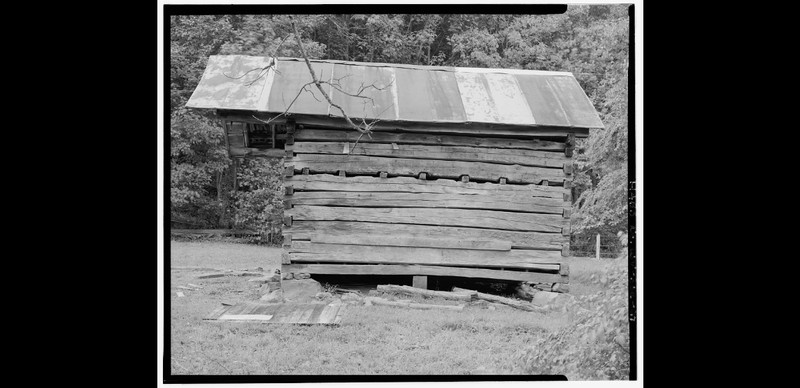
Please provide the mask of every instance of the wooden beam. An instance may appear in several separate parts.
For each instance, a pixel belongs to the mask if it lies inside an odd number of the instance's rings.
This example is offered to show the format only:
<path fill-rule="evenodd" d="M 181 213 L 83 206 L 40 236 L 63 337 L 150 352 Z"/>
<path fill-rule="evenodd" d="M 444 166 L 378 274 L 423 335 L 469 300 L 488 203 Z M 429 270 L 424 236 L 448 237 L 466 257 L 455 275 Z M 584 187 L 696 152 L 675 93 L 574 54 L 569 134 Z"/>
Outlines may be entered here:
<path fill-rule="evenodd" d="M 436 208 L 368 208 L 321 206 L 298 205 L 286 212 L 297 220 L 314 221 L 358 221 L 384 223 L 413 224 L 486 228 L 494 229 L 559 233 L 569 222 L 561 214 L 523 213 L 486 210 L 444 209 Z"/>
<path fill-rule="evenodd" d="M 485 300 L 490 302 L 499 303 L 523 310 L 528 311 L 546 312 L 548 309 L 543 307 L 535 306 L 528 302 L 512 299 L 490 294 L 482 293 L 472 290 L 455 287 L 452 288 L 453 292 L 461 292 L 465 293 L 476 294 L 478 299 Z"/>
<path fill-rule="evenodd" d="M 395 149 L 391 144 L 368 143 L 361 145 L 350 153 L 354 155 L 375 156 L 398 158 L 419 159 L 429 159 L 492 163 L 510 165 L 519 165 L 541 167 L 564 168 L 569 160 L 562 152 L 533 151 L 529 150 L 449 146 L 411 145 L 404 145 Z M 294 152 L 300 154 L 341 154 L 343 147 L 347 147 L 347 142 L 296 142 Z"/>
<path fill-rule="evenodd" d="M 462 175 L 460 179 L 462 183 L 467 183 L 471 180 L 470 179 L 469 175 Z"/>
<path fill-rule="evenodd" d="M 308 221 L 294 220 L 291 231 L 296 239 L 309 241 L 313 235 L 323 234 L 347 237 L 356 235 L 367 236 L 402 235 L 424 236 L 430 238 L 446 239 L 450 238 L 480 240 L 491 240 L 510 241 L 512 249 L 535 249 L 560 251 L 563 243 L 569 240 L 569 236 L 564 236 L 559 233 L 546 233 L 511 231 L 505 231 L 493 229 L 419 225 L 337 221 Z"/>
<path fill-rule="evenodd" d="M 470 162 L 439 160 L 392 158 L 352 155 L 332 155 L 298 154 L 292 160 L 297 168 L 307 168 L 316 173 L 329 173 L 334 174 L 341 170 L 345 170 L 353 174 L 360 174 L 373 175 L 378 171 L 386 171 L 394 175 L 415 176 L 421 171 L 425 171 L 432 177 L 458 179 L 468 171 L 471 178 L 477 180 L 496 181 L 502 176 L 507 178 L 510 183 L 538 183 L 543 180 L 562 181 L 565 177 L 563 168 L 551 168 L 496 164 L 477 162 Z"/>
<path fill-rule="evenodd" d="M 423 236 L 415 235 L 392 234 L 388 235 L 346 235 L 312 234 L 310 240 L 313 243 L 355 245 L 388 246 L 403 247 L 434 248 L 459 249 L 501 251 L 511 251 L 511 244 L 509 241 L 494 240 L 484 240 L 462 239 L 450 237 L 445 239 L 441 238 L 431 238 Z"/>
<path fill-rule="evenodd" d="M 294 176 L 294 166 L 292 165 L 290 165 L 285 167 L 285 171 L 284 175 L 285 177 L 289 177 Z"/>
<path fill-rule="evenodd" d="M 414 296 L 423 296 L 431 298 L 440 298 L 450 300 L 464 301 L 467 302 L 473 300 L 476 295 L 461 293 L 455 293 L 447 291 L 442 291 L 428 290 L 423 287 L 422 288 L 415 286 L 409 287 L 409 286 L 389 284 L 380 284 L 376 286 L 378 292 L 393 293 Z M 427 277 L 425 276 L 414 276 L 417 277 Z"/>
<path fill-rule="evenodd" d="M 530 139 L 515 139 L 444 135 L 437 135 L 422 133 L 405 133 L 373 132 L 370 137 L 363 136 L 359 143 L 392 143 L 400 145 L 409 145 L 463 146 L 470 147 L 516 149 L 563 152 L 565 144 L 561 142 Z M 350 130 L 310 129 L 303 129 L 296 132 L 295 139 L 301 141 L 355 142 L 360 134 Z"/>
<path fill-rule="evenodd" d="M 485 194 L 489 195 L 510 194 L 522 194 L 537 197 L 544 197 L 562 200 L 564 193 L 568 191 L 561 187 L 532 184 L 506 184 L 470 182 L 466 183 L 446 179 L 432 180 L 421 180 L 414 177 L 394 177 L 390 179 L 382 179 L 370 176 L 356 176 L 348 177 L 344 180 L 335 175 L 319 174 L 317 175 L 297 175 L 288 180 L 298 191 L 356 191 L 377 192 L 384 191 L 418 193 L 467 194 Z"/>
<path fill-rule="evenodd" d="M 288 273 L 330 274 L 339 275 L 412 275 L 445 276 L 486 279 L 492 279 L 538 283 L 554 283 L 562 280 L 560 275 L 547 273 L 475 268 L 455 267 L 424 265 L 410 265 L 398 264 L 394 265 L 374 264 L 312 264 L 294 263 L 289 265 L 284 265 L 282 271 Z"/>
<path fill-rule="evenodd" d="M 430 248 L 357 245 L 311 243 L 312 242 L 292 240 L 292 262 L 319 262 L 365 264 L 404 264 L 437 265 L 454 265 L 474 267 L 501 268 L 515 268 L 557 272 L 563 259 L 559 251 L 515 250 L 505 251 L 488 251 Z"/>
<path fill-rule="evenodd" d="M 412 193 L 382 192 L 353 192 L 331 191 L 316 191 L 312 192 L 296 192 L 293 197 L 295 205 L 347 206 L 352 207 L 406 207 L 429 208 L 474 209 L 510 211 L 532 213 L 558 214 L 564 216 L 566 211 L 570 208 L 569 204 L 559 199 L 536 197 L 521 195 L 479 195 L 445 194 L 430 193 L 426 194 Z"/>
<path fill-rule="evenodd" d="M 386 179 L 388 177 L 388 173 L 384 171 L 383 171 L 379 173 L 380 178 L 382 179 Z"/>
<path fill-rule="evenodd" d="M 427 276 L 413 276 L 412 279 L 412 284 L 414 288 L 425 289 L 426 291 L 427 287 L 427 280 L 428 280 Z"/>
<path fill-rule="evenodd" d="M 502 176 L 499 180 L 499 184 L 504 185 L 507 183 L 507 178 L 503 177 Z"/>
<path fill-rule="evenodd" d="M 561 263 L 560 266 L 559 270 L 559 274 L 562 276 L 569 276 L 569 264 L 567 263 Z"/>
<path fill-rule="evenodd" d="M 418 179 L 423 180 L 427 180 L 427 174 L 426 172 L 422 172 L 418 174 Z"/>

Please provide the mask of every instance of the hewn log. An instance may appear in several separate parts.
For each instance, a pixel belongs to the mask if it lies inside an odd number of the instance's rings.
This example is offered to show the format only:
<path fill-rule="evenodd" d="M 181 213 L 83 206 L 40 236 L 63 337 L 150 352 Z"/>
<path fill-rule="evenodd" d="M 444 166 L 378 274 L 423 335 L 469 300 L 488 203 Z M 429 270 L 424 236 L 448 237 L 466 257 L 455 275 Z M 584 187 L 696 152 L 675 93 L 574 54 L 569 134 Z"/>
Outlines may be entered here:
<path fill-rule="evenodd" d="M 297 220 L 314 221 L 358 221 L 384 223 L 432 225 L 488 228 L 495 229 L 557 233 L 568 225 L 568 221 L 558 214 L 520 213 L 503 211 L 429 208 L 368 208 L 321 206 L 298 205 L 285 211 L 285 215 L 292 216 Z"/>
<path fill-rule="evenodd" d="M 357 207 L 404 207 L 469 209 L 511 211 L 517 212 L 557 214 L 569 219 L 568 203 L 558 199 L 537 197 L 527 195 L 499 193 L 495 195 L 471 195 L 427 193 L 366 192 L 317 191 L 313 192 L 298 192 L 293 195 L 293 204 L 298 205 L 338 206 Z"/>
<path fill-rule="evenodd" d="M 511 250 L 511 243 L 508 241 L 494 240 L 480 240 L 452 238 L 432 238 L 424 236 L 414 235 L 391 234 L 383 235 L 346 235 L 312 234 L 310 240 L 313 243 L 357 245 L 391 246 L 400 247 L 416 247 L 439 248 L 476 250 L 507 251 Z"/>
<path fill-rule="evenodd" d="M 371 137 L 363 136 L 359 143 L 394 143 L 400 145 L 408 144 L 425 145 L 488 147 L 494 148 L 535 150 L 548 151 L 563 151 L 566 145 L 560 142 L 540 140 L 530 140 L 479 137 L 444 135 L 439 135 L 416 133 L 393 133 L 376 131 L 372 133 Z M 303 129 L 295 133 L 295 140 L 306 141 L 355 142 L 360 134 L 353 131 L 339 130 Z"/>
<path fill-rule="evenodd" d="M 423 236 L 442 239 L 452 238 L 482 240 L 498 240 L 511 242 L 512 249 L 529 249 L 560 250 L 564 242 L 568 241 L 569 237 L 556 233 L 546 233 L 515 231 L 509 231 L 481 228 L 465 228 L 446 226 L 395 224 L 364 222 L 334 221 L 308 221 L 294 220 L 290 230 L 296 240 L 310 240 L 314 234 L 323 234 L 348 237 L 355 235 L 371 236 L 396 235 L 406 235 Z"/>
<path fill-rule="evenodd" d="M 373 175 L 380 171 L 386 171 L 393 175 L 416 176 L 421 171 L 425 171 L 432 177 L 458 179 L 468 171 L 471 178 L 476 180 L 496 181 L 502 176 L 507 178 L 510 183 L 540 183 L 543 179 L 559 182 L 564 180 L 564 174 L 563 169 L 486 163 L 482 162 L 469 162 L 442 160 L 392 158 L 352 155 L 335 155 L 297 154 L 292 160 L 296 168 L 308 169 L 316 173 L 329 173 L 334 174 L 341 170 L 345 170 L 354 174 L 364 174 Z"/>
<path fill-rule="evenodd" d="M 443 291 L 436 291 L 400 285 L 387 284 L 385 285 L 378 285 L 377 290 L 382 292 L 397 293 L 415 296 L 424 296 L 434 298 L 440 298 L 452 300 L 466 301 L 470 301 L 476 298 L 476 295 L 467 293 L 458 293 Z"/>
<path fill-rule="evenodd" d="M 394 147 L 390 144 L 361 144 L 349 153 L 353 155 L 374 156 L 397 158 L 446 160 L 474 162 L 482 162 L 500 164 L 560 168 L 564 169 L 565 173 L 571 173 L 572 166 L 567 157 L 562 152 L 554 152 L 493 148 L 466 147 L 452 146 L 406 145 Z M 296 142 L 293 149 L 296 154 L 341 154 L 343 145 L 345 146 L 349 143 L 333 142 Z"/>
<path fill-rule="evenodd" d="M 506 252 L 498 251 L 485 251 L 453 249 L 402 247 L 362 245 L 324 244 L 293 240 L 291 249 L 292 257 L 292 262 L 336 262 L 360 264 L 372 263 L 377 264 L 410 264 L 433 265 L 454 265 L 475 267 L 514 268 L 556 272 L 559 270 L 559 264 L 563 259 L 559 251 L 514 250 Z"/>
<path fill-rule="evenodd" d="M 288 184 L 292 184 L 297 191 L 329 191 L 378 192 L 383 191 L 417 193 L 466 194 L 507 195 L 524 195 L 562 200 L 566 191 L 561 187 L 551 187 L 534 184 L 524 184 L 526 185 L 470 182 L 464 183 L 446 179 L 432 180 L 420 180 L 415 177 L 395 177 L 388 179 L 381 179 L 377 177 L 361 176 L 342 178 L 335 175 L 320 174 L 318 175 L 296 175 L 286 180 Z"/>

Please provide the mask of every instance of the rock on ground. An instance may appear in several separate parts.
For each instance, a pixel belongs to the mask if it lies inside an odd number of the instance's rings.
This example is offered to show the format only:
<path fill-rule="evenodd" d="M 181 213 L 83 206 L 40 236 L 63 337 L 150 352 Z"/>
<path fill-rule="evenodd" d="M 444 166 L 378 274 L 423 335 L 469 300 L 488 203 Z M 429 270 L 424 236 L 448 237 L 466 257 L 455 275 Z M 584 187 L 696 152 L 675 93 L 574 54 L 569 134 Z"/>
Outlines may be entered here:
<path fill-rule="evenodd" d="M 288 302 L 306 303 L 315 301 L 317 294 L 323 291 L 322 285 L 318 282 L 312 279 L 304 279 L 300 280 L 284 280 L 282 283 L 283 298 Z"/>

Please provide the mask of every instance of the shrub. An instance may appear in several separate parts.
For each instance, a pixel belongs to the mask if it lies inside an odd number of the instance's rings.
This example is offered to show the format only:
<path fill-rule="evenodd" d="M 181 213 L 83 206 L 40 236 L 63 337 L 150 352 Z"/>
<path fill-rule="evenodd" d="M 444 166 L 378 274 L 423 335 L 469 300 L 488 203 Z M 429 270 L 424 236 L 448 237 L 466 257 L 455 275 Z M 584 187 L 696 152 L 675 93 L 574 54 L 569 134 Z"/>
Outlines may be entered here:
<path fill-rule="evenodd" d="M 572 316 L 571 324 L 540 338 L 533 346 L 522 351 L 518 355 L 515 371 L 527 374 L 564 374 L 571 380 L 613 380 L 628 379 L 630 374 L 630 356 L 629 352 L 630 336 L 628 316 L 627 253 L 621 257 L 610 262 L 603 272 L 590 277 L 591 281 L 602 285 L 605 289 L 597 293 L 576 298 L 567 304 L 567 309 Z"/>
<path fill-rule="evenodd" d="M 243 229 L 251 229 L 261 234 L 255 242 L 266 244 L 278 244 L 282 242 L 283 202 L 284 189 L 282 180 L 283 172 L 283 159 L 269 158 L 243 159 L 237 174 L 239 189 L 234 194 L 235 227 Z"/>

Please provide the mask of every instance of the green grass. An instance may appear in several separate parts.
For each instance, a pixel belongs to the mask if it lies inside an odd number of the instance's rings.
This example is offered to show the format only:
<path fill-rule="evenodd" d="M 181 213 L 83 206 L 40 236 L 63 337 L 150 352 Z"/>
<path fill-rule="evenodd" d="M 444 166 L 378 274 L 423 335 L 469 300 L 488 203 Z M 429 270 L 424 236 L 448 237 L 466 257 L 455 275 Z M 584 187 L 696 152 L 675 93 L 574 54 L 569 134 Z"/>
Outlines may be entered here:
<path fill-rule="evenodd" d="M 173 374 L 271 375 L 278 374 L 510 374 L 514 356 L 538 337 L 568 323 L 568 316 L 556 312 L 545 314 L 526 312 L 507 307 L 491 310 L 478 306 L 468 306 L 462 311 L 428 311 L 379 306 L 348 305 L 339 326 L 262 324 L 203 321 L 202 318 L 225 302 L 233 303 L 258 299 L 263 293 L 258 285 L 247 281 L 248 277 L 228 277 L 205 279 L 195 279 L 207 268 L 253 269 L 260 266 L 265 270 L 279 266 L 281 249 L 222 242 L 185 242 L 171 241 L 171 308 L 169 317 L 171 324 L 171 365 Z M 569 258 L 572 280 L 570 293 L 579 294 L 592 292 L 597 288 L 579 282 L 602 268 L 603 263 L 583 258 Z M 202 289 L 193 291 L 175 288 L 188 283 L 202 285 Z M 426 303 L 453 304 L 453 301 L 425 300 Z M 177 297 L 176 291 L 182 291 L 186 297 Z M 398 296 L 403 299 L 422 299 Z"/>

